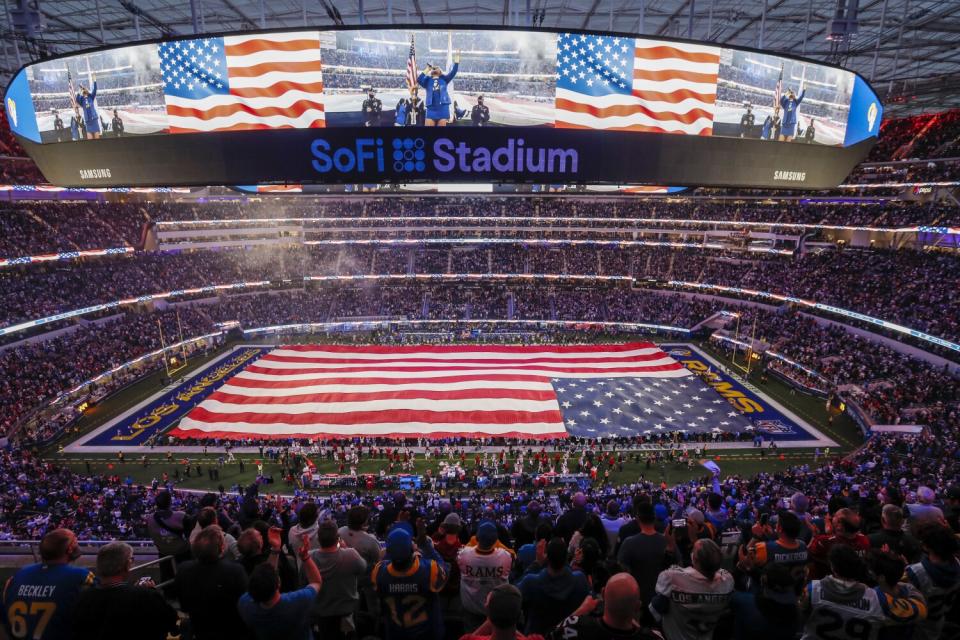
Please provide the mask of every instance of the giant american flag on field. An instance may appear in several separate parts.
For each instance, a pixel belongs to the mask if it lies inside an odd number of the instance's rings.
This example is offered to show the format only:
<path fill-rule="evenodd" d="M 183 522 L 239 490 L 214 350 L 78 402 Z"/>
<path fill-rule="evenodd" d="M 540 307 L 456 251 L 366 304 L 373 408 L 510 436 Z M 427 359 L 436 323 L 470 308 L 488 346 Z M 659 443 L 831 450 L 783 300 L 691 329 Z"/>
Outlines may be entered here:
<path fill-rule="evenodd" d="M 689 43 L 623 38 L 610 36 L 562 33 L 557 37 L 556 127 L 702 135 L 712 135 L 720 54 L 720 48 Z"/>
<path fill-rule="evenodd" d="M 751 424 L 704 382 L 650 342 L 590 345 L 453 345 L 383 346 L 301 345 L 276 348 L 249 365 L 194 408 L 171 433 L 176 437 L 263 438 L 367 436 L 372 437 L 506 437 L 531 438 L 625 436 L 663 431 L 742 432 Z"/>
<path fill-rule="evenodd" d="M 185 133 L 234 130 L 288 128 L 317 128 L 325 125 L 319 32 L 295 32 L 240 35 L 164 42 L 158 45 L 165 103 L 171 133 Z"/>

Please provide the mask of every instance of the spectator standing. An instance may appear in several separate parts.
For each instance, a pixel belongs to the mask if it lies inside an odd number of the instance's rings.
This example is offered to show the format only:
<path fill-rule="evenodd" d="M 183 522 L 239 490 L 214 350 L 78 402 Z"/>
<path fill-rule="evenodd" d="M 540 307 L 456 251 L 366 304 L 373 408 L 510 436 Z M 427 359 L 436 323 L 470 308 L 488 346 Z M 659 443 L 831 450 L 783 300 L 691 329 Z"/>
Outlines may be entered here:
<path fill-rule="evenodd" d="M 258 640 L 314 640 L 310 624 L 310 612 L 316 596 L 322 586 L 322 578 L 310 555 L 308 544 L 303 540 L 300 555 L 301 565 L 308 585 L 298 591 L 280 594 L 280 578 L 275 569 L 269 562 L 257 566 L 250 579 L 248 592 L 243 594 L 236 606 L 240 616 Z"/>
<path fill-rule="evenodd" d="M 957 557 L 958 551 L 958 540 L 947 527 L 935 526 L 924 534 L 921 540 L 923 546 L 924 556 L 920 562 L 908 566 L 905 575 L 909 583 L 918 589 L 926 599 L 928 610 L 927 619 L 919 623 L 914 636 L 915 640 L 945 640 L 956 637 L 956 626 L 951 630 L 949 636 L 945 631 L 947 614 L 955 607 L 960 595 L 960 561 Z"/>
<path fill-rule="evenodd" d="M 808 577 L 814 579 L 824 578 L 830 573 L 828 557 L 830 552 L 834 546 L 849 546 L 862 558 L 870 548 L 870 540 L 864 534 L 859 531 L 860 523 L 860 516 L 850 508 L 841 508 L 834 515 L 832 519 L 832 532 L 819 535 L 814 538 L 808 548 L 810 563 L 808 567 Z"/>
<path fill-rule="evenodd" d="M 903 530 L 904 516 L 902 509 L 894 504 L 885 504 L 882 510 L 881 517 L 882 530 L 869 535 L 870 544 L 872 549 L 887 550 L 906 559 L 910 563 L 920 562 L 921 551 L 919 542 L 911 535 Z"/>
<path fill-rule="evenodd" d="M 93 572 L 71 564 L 80 557 L 78 540 L 71 530 L 61 528 L 51 531 L 44 536 L 39 545 L 40 563 L 29 565 L 20 569 L 8 579 L 4 587 L 2 602 L 5 627 L 12 638 L 31 638 L 37 640 L 69 640 L 75 637 L 75 627 L 74 618 L 76 605 L 83 590 L 93 585 L 95 581 Z"/>
<path fill-rule="evenodd" d="M 484 521 L 478 527 L 476 537 L 478 545 L 465 547 L 459 553 L 457 559 L 460 575 L 460 594 L 465 616 L 465 627 L 468 631 L 476 628 L 483 623 L 486 614 L 485 607 L 488 594 L 495 588 L 508 583 L 513 559 L 512 554 L 505 549 L 497 546 L 498 530 L 494 522 Z"/>
<path fill-rule="evenodd" d="M 515 548 L 519 550 L 523 545 L 535 543 L 535 536 L 537 528 L 541 521 L 541 507 L 538 501 L 530 501 L 527 506 L 525 515 L 515 520 L 511 528 L 511 533 L 515 544 Z"/>
<path fill-rule="evenodd" d="M 588 514 L 586 510 L 587 500 L 585 494 L 581 492 L 577 492 L 572 499 L 572 507 L 563 513 L 558 519 L 554 530 L 554 534 L 562 538 L 569 544 L 575 532 L 581 529 L 587 519 Z"/>
<path fill-rule="evenodd" d="M 188 539 L 188 518 L 185 512 L 171 509 L 172 505 L 172 495 L 167 491 L 160 491 L 155 498 L 156 511 L 145 519 L 147 528 L 160 556 L 173 556 L 177 564 L 190 559 L 190 543 Z M 173 571 L 167 567 L 167 563 L 162 563 L 161 568 L 163 572 L 161 576 L 163 581 L 173 578 Z"/>
<path fill-rule="evenodd" d="M 866 567 L 854 548 L 844 544 L 837 544 L 830 549 L 828 559 L 830 574 L 822 579 L 812 580 L 805 589 L 800 606 L 806 620 L 802 640 L 820 640 L 840 632 L 845 637 L 873 638 L 885 619 L 884 612 L 876 592 L 860 581 L 866 573 Z"/>
<path fill-rule="evenodd" d="M 662 640 L 663 636 L 657 631 L 645 627 L 637 622 L 643 604 L 637 582 L 629 573 L 620 573 L 611 577 L 602 590 L 601 599 L 588 596 L 580 607 L 557 627 L 550 636 L 551 640 Z"/>
<path fill-rule="evenodd" d="M 369 522 L 369 509 L 361 504 L 350 508 L 347 514 L 347 524 L 339 529 L 339 535 L 344 545 L 356 550 L 365 561 L 369 567 L 373 567 L 380 559 L 382 555 L 380 544 L 376 537 L 369 533 L 367 529 Z"/>
<path fill-rule="evenodd" d="M 247 633 L 236 607 L 237 601 L 247 588 L 248 582 L 247 576 L 241 564 L 222 558 L 227 548 L 224 534 L 218 525 L 212 525 L 199 532 L 191 548 L 196 559 L 185 562 L 178 570 L 175 583 L 182 611 L 189 615 L 194 639 L 199 640 L 234 640 L 245 637 Z"/>
<path fill-rule="evenodd" d="M 98 584 L 95 588 L 85 590 L 79 597 L 73 623 L 77 640 L 125 640 L 135 635 L 146 640 L 166 640 L 168 634 L 177 635 L 178 614 L 149 579 L 136 585 L 129 584 L 128 580 L 134 557 L 133 549 L 127 543 L 115 541 L 101 547 L 97 554 L 96 569 Z"/>
<path fill-rule="evenodd" d="M 605 511 L 601 518 L 602 523 L 607 535 L 609 553 L 612 555 L 618 543 L 619 530 L 629 522 L 629 518 L 622 516 L 619 502 L 611 498 L 607 503 Z"/>
<path fill-rule="evenodd" d="M 537 560 L 517 584 L 522 595 L 526 619 L 525 633 L 546 634 L 575 610 L 589 593 L 588 579 L 581 572 L 572 570 L 567 563 L 567 544 L 561 537 L 555 537 L 548 542 L 541 540 L 537 546 Z"/>
<path fill-rule="evenodd" d="M 647 502 L 637 505 L 637 521 L 640 532 L 625 539 L 622 543 L 616 559 L 636 580 L 639 586 L 641 600 L 645 603 L 651 602 L 655 592 L 656 583 L 661 571 L 666 569 L 678 560 L 673 539 L 656 531 L 656 518 L 653 505 Z M 645 613 L 644 618 L 649 619 L 650 613 Z"/>
<path fill-rule="evenodd" d="M 787 564 L 769 563 L 763 569 L 760 576 L 758 590 L 736 591 L 731 599 L 731 606 L 734 616 L 734 640 L 752 640 L 757 637 L 766 640 L 793 640 L 800 629 L 795 581 Z"/>
<path fill-rule="evenodd" d="M 388 534 L 385 557 L 373 568 L 372 579 L 380 598 L 381 610 L 386 618 L 385 631 L 385 640 L 430 640 L 443 637 L 443 617 L 438 596 L 446 581 L 447 571 L 446 565 L 433 547 L 432 542 L 426 535 L 426 525 L 420 520 L 417 524 L 417 534 L 416 545 L 406 527 L 396 527 Z"/>
<path fill-rule="evenodd" d="M 675 566 L 661 573 L 655 589 L 656 593 L 649 607 L 654 617 L 662 622 L 664 634 L 667 640 L 710 640 L 719 621 L 729 610 L 734 588 L 733 577 L 725 570 L 721 569 L 722 554 L 718 545 L 711 540 L 702 539 L 695 542 L 691 555 L 692 566 L 684 568 Z"/>
<path fill-rule="evenodd" d="M 524 636 L 516 630 L 522 614 L 522 597 L 520 591 L 514 585 L 504 584 L 493 589 L 488 595 L 485 602 L 486 620 L 478 629 L 461 637 L 462 640 L 542 640 L 542 636 L 534 634 Z"/>
<path fill-rule="evenodd" d="M 944 515 L 942 510 L 934 504 L 936 498 L 936 494 L 934 490 L 925 486 L 921 486 L 917 488 L 916 497 L 916 502 L 905 506 L 909 515 L 908 522 L 911 534 L 917 535 L 921 528 L 930 523 L 936 523 L 944 521 Z"/>
<path fill-rule="evenodd" d="M 322 587 L 316 597 L 313 608 L 313 621 L 320 637 L 326 640 L 334 640 L 347 638 L 355 627 L 353 617 L 359 602 L 358 579 L 367 572 L 367 563 L 355 549 L 342 545 L 335 520 L 324 520 L 318 528 L 319 549 L 313 552 L 311 556 L 323 579 Z"/>
<path fill-rule="evenodd" d="M 315 502 L 308 502 L 301 507 L 297 515 L 298 521 L 290 530 L 288 534 L 288 547 L 297 559 L 298 571 L 302 565 L 300 546 L 305 543 L 309 545 L 309 550 L 317 549 L 317 538 L 319 510 Z"/>

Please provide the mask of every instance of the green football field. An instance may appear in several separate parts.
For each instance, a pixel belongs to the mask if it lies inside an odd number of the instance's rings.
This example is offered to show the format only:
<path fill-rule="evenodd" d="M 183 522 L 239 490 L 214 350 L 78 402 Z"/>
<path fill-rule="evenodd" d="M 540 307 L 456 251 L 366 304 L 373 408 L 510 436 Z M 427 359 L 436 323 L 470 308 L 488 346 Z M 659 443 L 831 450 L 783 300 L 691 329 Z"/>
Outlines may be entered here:
<path fill-rule="evenodd" d="M 172 479 L 177 468 L 182 475 L 185 456 L 174 454 L 174 461 L 168 461 L 165 453 L 153 453 L 147 448 L 126 451 L 123 463 L 113 454 L 59 453 L 59 448 L 101 425 L 157 392 L 161 386 L 161 373 L 150 376 L 101 402 L 86 413 L 76 426 L 63 436 L 60 441 L 40 453 L 48 459 L 64 464 L 79 472 L 118 474 L 139 483 L 147 483 L 167 472 Z M 765 394 L 805 420 L 841 445 L 829 451 L 831 457 L 848 452 L 860 444 L 862 438 L 856 425 L 845 415 L 838 415 L 830 422 L 822 399 L 791 391 L 789 386 L 771 377 L 763 383 L 758 375 L 752 374 L 749 380 Z M 815 462 L 814 449 L 792 448 L 762 455 L 748 444 L 742 449 L 707 450 L 707 455 L 719 464 L 724 475 L 779 471 L 794 465 Z M 191 467 L 202 466 L 204 475 L 182 479 L 178 486 L 189 489 L 212 489 L 221 484 L 225 487 L 252 482 L 256 475 L 256 454 L 237 455 L 246 464 L 242 473 L 238 463 L 227 464 L 220 472 L 219 481 L 209 481 L 206 469 L 217 464 L 218 453 L 189 454 Z M 690 469 L 679 463 L 668 463 L 647 468 L 646 462 L 625 462 L 623 472 L 611 469 L 610 480 L 615 483 L 631 483 L 643 476 L 648 480 L 663 481 L 672 484 L 704 475 L 702 467 Z M 361 460 L 357 473 L 377 473 L 388 463 L 380 460 Z M 313 459 L 320 474 L 338 472 L 339 464 L 332 461 Z M 230 344 L 204 358 L 193 361 L 181 375 L 199 367 L 234 345 Z M 415 464 L 416 471 L 422 473 L 429 468 L 437 473 L 439 460 L 426 461 L 420 455 Z M 698 347 L 726 366 L 731 362 L 705 343 L 697 343 Z M 280 466 L 264 461 L 264 472 L 280 479 Z M 274 491 L 282 492 L 286 487 L 279 483 Z M 816 462 L 821 464 L 826 457 L 822 454 Z M 311 338 L 306 337 L 299 341 L 309 342 Z M 473 456 L 468 455 L 468 468 Z M 145 454 L 146 466 L 140 457 Z"/>

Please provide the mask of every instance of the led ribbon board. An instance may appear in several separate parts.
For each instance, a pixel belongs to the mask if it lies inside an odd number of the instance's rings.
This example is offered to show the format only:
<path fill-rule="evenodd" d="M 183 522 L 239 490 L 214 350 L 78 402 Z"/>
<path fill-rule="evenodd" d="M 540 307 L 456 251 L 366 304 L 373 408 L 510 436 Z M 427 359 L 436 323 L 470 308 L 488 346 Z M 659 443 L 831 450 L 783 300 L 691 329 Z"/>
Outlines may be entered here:
<path fill-rule="evenodd" d="M 27 65 L 15 75 L 4 97 L 11 128 L 51 183 L 86 187 L 281 183 L 308 184 L 471 183 L 514 182 L 537 184 L 655 184 L 824 188 L 836 186 L 876 141 L 883 106 L 867 83 L 852 71 L 800 59 L 687 41 L 644 38 L 623 34 L 445 27 L 434 29 L 400 27 L 249 32 L 164 40 L 93 50 Z"/>

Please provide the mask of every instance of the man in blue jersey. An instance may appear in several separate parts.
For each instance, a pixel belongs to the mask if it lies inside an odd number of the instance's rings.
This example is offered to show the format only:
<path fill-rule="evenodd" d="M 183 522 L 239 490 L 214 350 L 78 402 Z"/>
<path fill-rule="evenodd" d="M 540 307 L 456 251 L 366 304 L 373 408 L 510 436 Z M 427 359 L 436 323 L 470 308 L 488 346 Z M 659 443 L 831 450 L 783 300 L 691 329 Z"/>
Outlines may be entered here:
<path fill-rule="evenodd" d="M 438 595 L 447 580 L 447 565 L 433 547 L 432 540 L 426 536 L 426 527 L 422 519 L 417 521 L 417 537 L 415 545 L 408 526 L 398 525 L 388 535 L 384 559 L 376 564 L 372 573 L 373 586 L 379 595 L 382 612 L 386 620 L 385 629 L 385 640 L 430 640 L 444 637 L 442 610 Z"/>
<path fill-rule="evenodd" d="M 41 562 L 22 568 L 8 580 L 4 588 L 2 600 L 3 621 L 8 634 L 14 638 L 30 638 L 34 640 L 69 639 L 75 637 L 71 623 L 74 608 L 82 590 L 94 584 L 94 574 L 90 570 L 72 566 L 72 562 L 80 557 L 78 541 L 74 533 L 67 529 L 56 529 L 46 534 L 39 545 Z"/>

